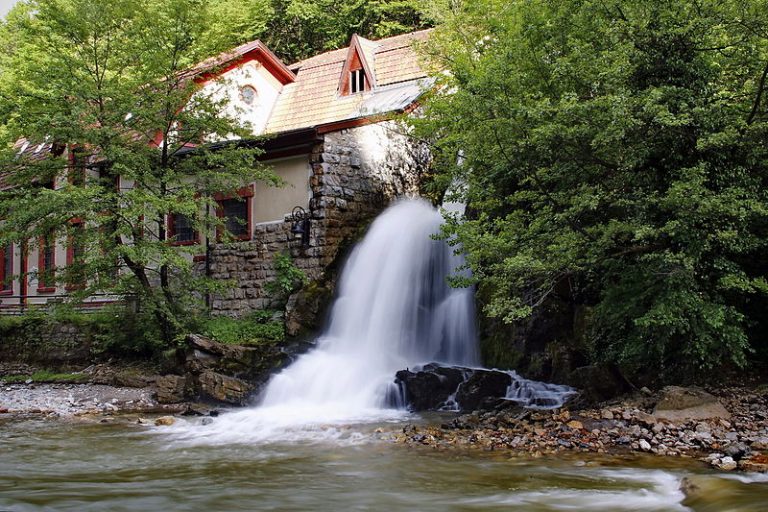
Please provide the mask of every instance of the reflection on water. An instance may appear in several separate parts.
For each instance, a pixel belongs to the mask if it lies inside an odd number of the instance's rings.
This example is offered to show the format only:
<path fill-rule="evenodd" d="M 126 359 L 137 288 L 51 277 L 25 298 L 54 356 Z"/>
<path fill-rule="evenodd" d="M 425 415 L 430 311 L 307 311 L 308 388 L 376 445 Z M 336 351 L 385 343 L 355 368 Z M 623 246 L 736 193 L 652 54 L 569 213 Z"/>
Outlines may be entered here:
<path fill-rule="evenodd" d="M 656 460 L 582 459 L 572 456 L 556 459 L 513 459 L 499 453 L 464 453 L 411 449 L 385 441 L 361 441 L 370 438 L 374 427 L 317 426 L 318 432 L 334 432 L 323 440 L 308 441 L 219 444 L 189 444 L 188 437 L 194 426 L 169 431 L 145 427 L 28 422 L 0 424 L 0 510 L 182 510 L 186 511 L 239 510 L 377 510 L 458 511 L 499 510 L 550 511 L 570 510 L 591 511 L 763 511 L 768 500 L 768 479 L 760 475 L 720 475 L 691 462 Z M 678 484 L 685 475 L 698 487 L 696 497 L 685 501 Z M 396 425 L 383 427 L 395 432 Z"/>

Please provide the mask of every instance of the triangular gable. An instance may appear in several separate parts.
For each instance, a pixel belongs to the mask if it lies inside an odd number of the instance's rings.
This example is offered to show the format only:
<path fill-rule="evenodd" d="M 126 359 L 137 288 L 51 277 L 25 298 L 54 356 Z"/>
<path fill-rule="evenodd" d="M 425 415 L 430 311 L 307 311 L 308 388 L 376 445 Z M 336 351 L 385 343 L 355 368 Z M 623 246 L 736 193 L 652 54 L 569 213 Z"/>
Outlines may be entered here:
<path fill-rule="evenodd" d="M 254 60 L 260 62 L 283 86 L 296 80 L 295 74 L 259 40 L 244 44 L 230 51 L 202 62 L 193 68 L 191 72 L 197 82 L 206 82 L 222 75 L 228 71 L 245 63 Z"/>
<path fill-rule="evenodd" d="M 362 38 L 355 33 L 351 40 L 346 59 L 341 74 L 339 88 L 339 95 L 343 96 L 352 94 L 353 87 L 350 81 L 352 71 L 363 70 L 365 78 L 364 91 L 372 90 L 376 85 L 373 62 L 374 50 L 377 44 Z"/>

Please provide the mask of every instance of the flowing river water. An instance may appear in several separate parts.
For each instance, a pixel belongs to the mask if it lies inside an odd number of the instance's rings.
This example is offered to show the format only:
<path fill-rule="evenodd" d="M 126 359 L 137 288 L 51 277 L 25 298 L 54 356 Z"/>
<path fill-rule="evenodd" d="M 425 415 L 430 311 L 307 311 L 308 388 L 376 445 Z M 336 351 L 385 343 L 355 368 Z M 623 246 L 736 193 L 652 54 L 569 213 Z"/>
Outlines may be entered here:
<path fill-rule="evenodd" d="M 205 442 L 192 442 L 191 431 L 208 429 L 197 419 L 169 428 L 132 425 L 78 424 L 36 421 L 0 423 L 0 511 L 225 511 L 248 510 L 312 511 L 487 511 L 506 510 L 533 511 L 765 511 L 768 504 L 768 476 L 715 473 L 698 462 L 653 458 L 583 458 L 568 455 L 550 459 L 519 459 L 502 453 L 446 451 L 412 448 L 391 442 L 391 432 L 397 432 L 402 425 L 386 421 L 377 425 L 318 426 L 304 439 L 249 442 L 213 438 Z M 684 476 L 699 488 L 695 497 L 686 500 L 679 487 Z"/>

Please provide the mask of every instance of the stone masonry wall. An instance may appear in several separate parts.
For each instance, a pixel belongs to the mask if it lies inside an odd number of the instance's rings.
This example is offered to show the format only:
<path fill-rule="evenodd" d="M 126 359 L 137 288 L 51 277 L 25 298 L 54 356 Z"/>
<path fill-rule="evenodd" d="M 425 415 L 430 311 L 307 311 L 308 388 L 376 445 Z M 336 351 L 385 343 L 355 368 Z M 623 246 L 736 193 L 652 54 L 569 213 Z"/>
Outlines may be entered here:
<path fill-rule="evenodd" d="M 27 320 L 14 327 L 7 327 L 0 330 L 0 363 L 4 362 L 21 363 L 39 365 L 45 368 L 57 368 L 80 367 L 88 363 L 91 359 L 92 337 L 88 334 L 87 330 L 77 326 L 65 323 L 51 323 L 40 320 Z"/>
<path fill-rule="evenodd" d="M 304 271 L 311 281 L 320 282 L 332 287 L 340 257 L 346 249 L 360 237 L 370 221 L 397 197 L 417 195 L 420 175 L 429 163 L 429 154 L 425 148 L 412 142 L 399 123 L 388 121 L 324 134 L 324 141 L 315 147 L 310 156 L 312 175 L 310 179 L 311 196 L 309 207 L 311 217 L 310 244 L 304 248 L 291 234 L 291 219 L 276 223 L 256 225 L 252 241 L 217 245 L 212 251 L 210 266 L 213 278 L 234 280 L 236 287 L 211 301 L 214 315 L 242 316 L 259 309 L 273 308 L 279 305 L 265 290 L 265 285 L 277 277 L 272 262 L 274 255 L 289 251 L 296 266 Z"/>

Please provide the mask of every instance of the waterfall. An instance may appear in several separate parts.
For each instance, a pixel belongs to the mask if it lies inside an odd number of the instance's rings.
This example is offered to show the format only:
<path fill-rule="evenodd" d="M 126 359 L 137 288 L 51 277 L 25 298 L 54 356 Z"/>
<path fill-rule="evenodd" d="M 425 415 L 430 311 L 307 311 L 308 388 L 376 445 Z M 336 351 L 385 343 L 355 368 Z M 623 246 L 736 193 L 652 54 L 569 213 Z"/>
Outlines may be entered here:
<path fill-rule="evenodd" d="M 318 340 L 315 348 L 271 380 L 263 395 L 262 406 L 288 405 L 353 409 L 386 407 L 394 376 L 398 370 L 428 361 L 475 367 L 479 362 L 474 321 L 474 302 L 472 289 L 450 287 L 446 279 L 464 262 L 445 241 L 435 239 L 443 220 L 439 212 L 421 199 L 397 202 L 374 221 L 364 239 L 354 250 L 342 273 L 328 328 Z"/>
<path fill-rule="evenodd" d="M 299 441 L 345 437 L 345 425 L 401 419 L 406 415 L 403 391 L 395 382 L 395 374 L 400 370 L 419 367 L 426 362 L 476 369 L 479 365 L 473 289 L 449 287 L 448 277 L 462 271 L 464 260 L 449 243 L 436 237 L 443 222 L 442 215 L 423 200 L 402 200 L 390 207 L 373 222 L 363 241 L 355 248 L 342 272 L 328 327 L 318 339 L 315 347 L 271 379 L 263 392 L 259 406 L 223 415 L 203 430 L 195 429 L 186 432 L 193 442 Z M 550 403 L 548 394 L 537 400 L 540 390 L 551 391 L 518 378 L 519 382 L 508 390 L 509 398 L 528 404 Z"/>

